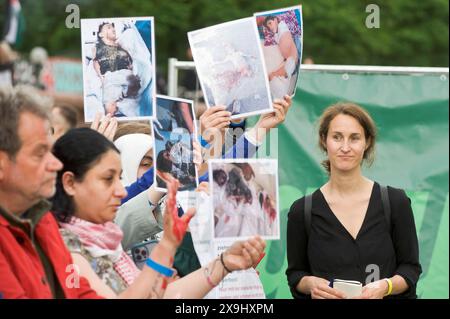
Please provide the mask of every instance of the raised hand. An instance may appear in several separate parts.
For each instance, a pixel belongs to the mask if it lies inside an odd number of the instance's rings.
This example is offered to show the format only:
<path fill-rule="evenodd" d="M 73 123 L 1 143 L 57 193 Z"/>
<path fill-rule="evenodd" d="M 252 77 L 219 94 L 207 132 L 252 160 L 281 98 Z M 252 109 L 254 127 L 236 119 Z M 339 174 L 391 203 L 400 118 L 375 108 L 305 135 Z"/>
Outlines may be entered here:
<path fill-rule="evenodd" d="M 183 216 L 179 217 L 176 202 L 176 194 L 178 190 L 179 186 L 178 180 L 174 179 L 167 183 L 167 188 L 168 190 L 167 195 L 166 206 L 164 216 L 164 227 L 163 225 L 164 232 L 163 237 L 161 241 L 171 246 L 171 248 L 175 248 L 179 246 L 186 232 L 190 219 L 194 216 L 195 212 L 195 208 L 190 208 Z"/>
<path fill-rule="evenodd" d="M 91 129 L 92 129 L 98 132 L 103 135 L 107 138 L 112 141 L 116 132 L 118 125 L 118 121 L 108 113 L 107 115 L 102 118 L 102 113 L 98 112 L 97 112 L 94 120 L 91 125 Z"/>
<path fill-rule="evenodd" d="M 283 100 L 278 99 L 274 100 L 273 104 L 274 112 L 266 114 L 261 115 L 260 119 L 256 125 L 259 129 L 260 128 L 270 129 L 275 127 L 284 121 L 287 113 L 292 104 L 292 100 L 290 96 L 285 95 Z"/>
<path fill-rule="evenodd" d="M 231 121 L 231 113 L 227 111 L 225 106 L 214 106 L 209 108 L 200 116 L 199 121 L 200 119 L 201 132 L 203 139 L 208 142 L 211 142 L 212 138 L 216 132 L 211 132 L 212 129 L 221 129 L 225 128 L 230 125 Z M 209 134 L 205 134 L 209 130 Z"/>
<path fill-rule="evenodd" d="M 253 127 L 246 133 L 249 139 L 262 143 L 265 136 L 270 129 L 274 128 L 284 121 L 288 111 L 292 104 L 292 100 L 290 96 L 285 95 L 283 100 L 276 99 L 273 104 L 274 112 L 266 114 L 261 115 L 260 118 L 254 127 Z"/>

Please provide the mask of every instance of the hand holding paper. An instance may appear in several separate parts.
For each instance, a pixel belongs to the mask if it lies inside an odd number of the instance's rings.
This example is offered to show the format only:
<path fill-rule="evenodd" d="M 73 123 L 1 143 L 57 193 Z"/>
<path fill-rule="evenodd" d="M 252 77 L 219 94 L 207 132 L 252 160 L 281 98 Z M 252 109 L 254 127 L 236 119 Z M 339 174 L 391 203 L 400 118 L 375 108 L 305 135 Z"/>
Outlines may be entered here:
<path fill-rule="evenodd" d="M 262 143 L 267 132 L 271 129 L 276 127 L 280 124 L 284 122 L 289 109 L 292 105 L 292 101 L 291 97 L 286 95 L 283 100 L 276 99 L 273 104 L 274 112 L 261 115 L 260 118 L 254 127 L 247 132 L 247 133 L 252 141 L 257 141 L 258 143 Z"/>
<path fill-rule="evenodd" d="M 211 142 L 212 138 L 217 133 L 212 130 L 219 130 L 229 126 L 230 125 L 231 119 L 231 113 L 227 111 L 225 106 L 212 106 L 205 111 L 199 118 L 200 122 L 201 132 L 203 139 L 207 141 L 207 142 Z"/>
<path fill-rule="evenodd" d="M 333 283 L 333 288 L 345 294 L 346 298 L 353 298 L 361 295 L 363 289 L 361 283 L 356 281 L 343 280 L 335 279 Z"/>
<path fill-rule="evenodd" d="M 342 292 L 329 286 L 329 281 L 325 279 L 313 276 L 306 276 L 301 280 L 300 285 L 300 289 L 306 293 L 310 294 L 312 299 L 343 299 L 347 296 Z"/>
<path fill-rule="evenodd" d="M 384 296 L 388 290 L 388 285 L 386 281 L 387 280 L 381 280 L 370 283 L 366 286 L 362 287 L 360 293 L 355 296 L 354 295 L 354 299 L 383 299 Z"/>
<path fill-rule="evenodd" d="M 101 115 L 103 114 L 99 112 L 97 112 L 94 120 L 92 123 L 90 128 L 98 132 L 103 135 L 107 138 L 112 141 L 116 132 L 118 125 L 118 123 L 116 119 L 112 117 L 110 113 L 109 113 L 105 116 Z"/>
<path fill-rule="evenodd" d="M 261 115 L 256 127 L 269 129 L 274 128 L 278 125 L 284 122 L 286 116 L 288 111 L 292 104 L 292 100 L 291 97 L 286 95 L 283 100 L 278 99 L 274 100 L 273 106 L 274 108 L 274 112 L 266 114 Z"/>

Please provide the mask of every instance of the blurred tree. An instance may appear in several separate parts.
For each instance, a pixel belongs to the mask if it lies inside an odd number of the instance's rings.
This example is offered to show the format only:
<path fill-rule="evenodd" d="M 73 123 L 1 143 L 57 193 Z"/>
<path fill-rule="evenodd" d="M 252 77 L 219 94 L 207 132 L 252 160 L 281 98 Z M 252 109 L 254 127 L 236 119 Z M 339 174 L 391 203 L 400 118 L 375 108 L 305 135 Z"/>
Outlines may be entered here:
<path fill-rule="evenodd" d="M 448 66 L 448 27 L 449 4 L 448 0 L 413 1 L 409 0 L 303 0 L 304 31 L 304 56 L 311 56 L 316 63 L 330 64 L 436 66 Z M 24 40 L 17 49 L 25 53 L 35 46 L 44 46 L 51 55 L 63 55 L 79 58 L 81 53 L 80 29 L 69 29 L 65 26 L 66 6 L 71 3 L 79 5 L 81 18 L 141 16 L 155 16 L 156 55 L 159 72 L 166 73 L 168 57 L 186 58 L 186 50 L 188 46 L 187 32 L 220 23 L 250 16 L 255 12 L 270 10 L 300 4 L 296 1 L 284 0 L 275 2 L 271 0 L 151 0 L 145 1 L 127 0 L 21 0 L 26 26 Z M 366 6 L 371 3 L 377 4 L 380 9 L 380 29 L 369 29 L 365 27 Z M 0 5 L 0 25 L 4 24 L 5 13 L 3 1 Z"/>

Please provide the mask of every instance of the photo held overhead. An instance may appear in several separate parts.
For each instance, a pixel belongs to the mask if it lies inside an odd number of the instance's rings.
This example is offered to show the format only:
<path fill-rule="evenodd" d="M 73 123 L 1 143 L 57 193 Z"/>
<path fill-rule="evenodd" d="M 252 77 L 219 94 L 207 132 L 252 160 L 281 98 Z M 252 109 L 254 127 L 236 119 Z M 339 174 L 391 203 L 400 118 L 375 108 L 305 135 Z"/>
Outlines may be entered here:
<path fill-rule="evenodd" d="M 176 178 L 180 183 L 179 191 L 196 189 L 198 182 L 197 169 L 194 163 L 194 145 L 197 133 L 196 124 L 193 108 L 193 102 L 189 100 L 173 98 L 165 96 L 157 95 L 156 110 L 157 117 L 153 122 L 153 126 L 155 145 L 154 149 L 155 171 L 154 179 L 158 190 L 165 190 L 169 181 Z"/>
<path fill-rule="evenodd" d="M 135 18 L 124 18 L 81 19 L 81 34 L 84 92 L 84 116 L 85 122 L 92 122 L 97 112 L 105 115 L 109 114 L 121 121 L 147 119 L 154 117 L 154 106 L 156 98 L 155 70 L 154 17 L 145 17 Z"/>
<path fill-rule="evenodd" d="M 281 312 L 293 313 L 298 299 L 387 299 L 448 299 L 448 252 L 449 95 L 448 26 L 449 1 L 382 0 L 372 3 L 333 0 L 311 1 L 173 1 L 95 0 L 85 1 L 5 0 L 0 1 L 0 23 L 3 27 L 0 43 L 0 304 L 9 305 L 7 299 L 184 299 L 174 303 L 153 303 L 165 307 L 164 314 L 213 315 L 217 313 L 247 314 L 258 319 L 262 313 L 284 318 Z"/>
<path fill-rule="evenodd" d="M 294 97 L 300 72 L 300 65 L 302 60 L 303 38 L 303 31 L 302 6 L 293 7 L 257 13 L 254 14 L 258 28 L 262 48 L 266 65 L 271 93 L 273 98 L 281 98 L 286 94 Z"/>
<path fill-rule="evenodd" d="M 187 33 L 198 75 L 204 94 L 207 106 L 224 105 L 227 111 L 231 112 L 231 119 L 246 117 L 252 115 L 268 113 L 273 112 L 268 80 L 255 22 L 253 18 L 245 18 L 194 31 Z"/>

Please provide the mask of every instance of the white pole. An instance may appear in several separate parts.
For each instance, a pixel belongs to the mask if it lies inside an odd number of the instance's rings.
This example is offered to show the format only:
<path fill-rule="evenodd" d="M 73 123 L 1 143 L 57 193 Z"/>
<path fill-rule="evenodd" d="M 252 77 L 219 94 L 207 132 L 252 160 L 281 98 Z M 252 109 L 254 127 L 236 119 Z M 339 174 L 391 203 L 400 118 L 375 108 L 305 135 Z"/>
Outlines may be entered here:
<path fill-rule="evenodd" d="M 177 59 L 175 58 L 169 58 L 168 65 L 168 96 L 175 97 L 177 97 L 178 93 L 177 91 L 178 79 L 178 69 L 177 64 L 179 63 Z"/>

